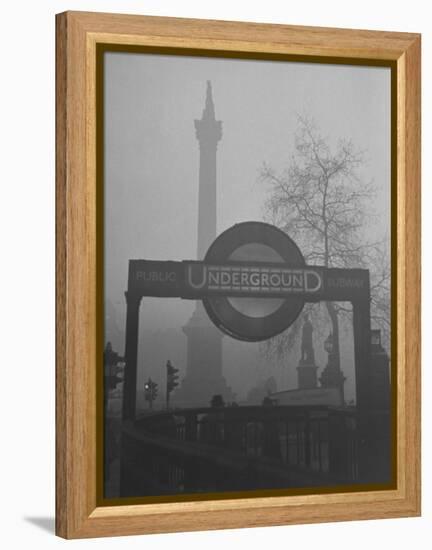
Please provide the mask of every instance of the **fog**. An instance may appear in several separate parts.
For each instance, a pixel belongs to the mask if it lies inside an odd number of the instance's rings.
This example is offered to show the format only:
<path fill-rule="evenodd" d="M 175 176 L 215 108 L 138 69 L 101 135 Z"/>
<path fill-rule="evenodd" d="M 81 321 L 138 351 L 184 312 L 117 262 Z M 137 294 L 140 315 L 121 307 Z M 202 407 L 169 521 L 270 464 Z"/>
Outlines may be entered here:
<path fill-rule="evenodd" d="M 370 208 L 375 217 L 364 229 L 365 237 L 390 235 L 390 70 L 385 68 L 185 57 L 122 53 L 107 53 L 105 60 L 105 160 L 104 205 L 105 227 L 104 242 L 106 322 L 105 341 L 111 340 L 119 354 L 124 352 L 125 300 L 128 260 L 135 258 L 169 260 L 196 259 L 197 240 L 198 176 L 199 148 L 195 135 L 194 119 L 200 118 L 204 105 L 207 80 L 211 80 L 217 120 L 222 120 L 222 138 L 218 145 L 217 184 L 217 228 L 220 233 L 237 222 L 264 219 L 264 202 L 270 190 L 256 180 L 263 161 L 279 170 L 288 164 L 293 148 L 297 114 L 306 114 L 314 118 L 323 135 L 332 143 L 346 137 L 365 153 L 365 162 L 361 169 L 362 180 L 373 182 L 376 193 Z M 144 378 L 150 376 L 162 385 L 166 360 L 170 359 L 184 375 L 186 364 L 186 338 L 182 331 L 194 308 L 194 302 L 177 299 L 144 298 L 141 307 L 138 387 L 142 388 Z M 238 342 L 225 335 L 223 342 L 224 376 L 241 401 L 256 383 L 274 376 L 279 390 L 296 387 L 300 342 L 296 343 L 287 359 L 269 361 L 263 354 L 261 345 Z M 341 341 L 341 365 L 347 379 L 345 386 L 347 401 L 354 396 L 352 336 L 348 330 Z M 317 365 L 322 368 L 328 358 L 315 332 L 314 344 Z"/>

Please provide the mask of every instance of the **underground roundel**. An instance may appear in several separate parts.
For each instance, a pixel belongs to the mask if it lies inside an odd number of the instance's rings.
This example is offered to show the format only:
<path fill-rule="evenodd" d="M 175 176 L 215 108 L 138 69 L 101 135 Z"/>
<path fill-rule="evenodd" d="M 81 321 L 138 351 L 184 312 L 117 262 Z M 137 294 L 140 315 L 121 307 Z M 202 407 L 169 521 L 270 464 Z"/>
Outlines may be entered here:
<path fill-rule="evenodd" d="M 212 322 L 223 332 L 237 339 L 248 341 L 260 341 L 268 339 L 282 332 L 296 320 L 304 305 L 304 298 L 290 295 L 289 297 L 261 297 L 263 289 L 278 285 L 292 285 L 296 282 L 292 275 L 287 274 L 276 265 L 279 263 L 291 268 L 305 268 L 305 261 L 297 245 L 283 232 L 274 226 L 260 222 L 246 222 L 235 225 L 224 232 L 212 243 L 204 259 L 207 265 L 230 264 L 229 271 L 220 275 L 225 277 L 224 283 L 227 289 L 235 285 L 246 285 L 250 288 L 260 288 L 260 297 L 217 296 L 204 298 L 203 304 Z M 260 263 L 265 264 L 261 269 Z"/>

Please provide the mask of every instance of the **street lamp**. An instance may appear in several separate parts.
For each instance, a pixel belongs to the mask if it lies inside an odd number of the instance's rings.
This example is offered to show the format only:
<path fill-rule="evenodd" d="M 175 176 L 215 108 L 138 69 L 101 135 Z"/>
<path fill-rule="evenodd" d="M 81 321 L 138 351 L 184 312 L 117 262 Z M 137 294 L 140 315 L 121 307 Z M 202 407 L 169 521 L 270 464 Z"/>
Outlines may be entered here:
<path fill-rule="evenodd" d="M 336 361 L 335 352 L 334 339 L 331 331 L 324 342 L 324 348 L 328 355 L 328 362 L 319 379 L 322 387 L 329 388 L 338 388 L 341 396 L 341 405 L 344 405 L 344 385 L 345 377 L 340 369 L 338 362 Z"/>
<path fill-rule="evenodd" d="M 324 342 L 324 348 L 326 352 L 330 355 L 333 351 L 333 336 L 331 332 L 330 332 L 328 337 L 327 338 Z"/>

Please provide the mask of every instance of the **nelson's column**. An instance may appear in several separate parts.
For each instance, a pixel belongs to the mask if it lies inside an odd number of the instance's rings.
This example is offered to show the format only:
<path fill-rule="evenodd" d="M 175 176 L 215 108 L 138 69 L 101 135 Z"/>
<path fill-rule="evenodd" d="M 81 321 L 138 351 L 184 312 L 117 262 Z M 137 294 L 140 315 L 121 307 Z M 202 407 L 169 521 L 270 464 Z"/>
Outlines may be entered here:
<path fill-rule="evenodd" d="M 179 405 L 186 406 L 209 405 L 213 395 L 221 394 L 226 402 L 233 400 L 234 396 L 227 384 L 222 374 L 222 334 L 210 321 L 204 309 L 201 301 L 197 301 L 191 318 L 183 328 L 187 338 L 187 369 L 180 388 L 175 392 L 174 399 Z M 196 137 L 199 143 L 200 158 L 199 163 L 199 189 L 197 255 L 198 261 L 203 259 L 210 245 L 216 237 L 216 168 L 217 146 L 222 136 L 222 122 L 216 120 L 212 93 L 211 82 L 207 80 L 207 87 L 205 107 L 200 120 L 195 120 Z"/>

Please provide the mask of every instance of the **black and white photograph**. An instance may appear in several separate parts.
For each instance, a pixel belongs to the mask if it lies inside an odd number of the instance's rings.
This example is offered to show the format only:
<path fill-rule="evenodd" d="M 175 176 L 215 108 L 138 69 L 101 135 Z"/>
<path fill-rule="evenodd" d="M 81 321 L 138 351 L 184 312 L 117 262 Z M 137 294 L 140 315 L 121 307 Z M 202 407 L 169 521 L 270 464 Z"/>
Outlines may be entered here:
<path fill-rule="evenodd" d="M 432 234 L 432 186 L 421 184 L 432 180 L 432 71 L 432 22 L 426 2 L 324 2 L 153 0 L 73 0 L 53 2 L 17 0 L 2 6 L 3 78 L 1 90 L 2 178 L 2 335 L 3 349 L 1 546 L 7 550 L 58 549 L 67 539 L 87 549 L 203 550 L 297 547 L 304 550 L 426 549 L 432 537 L 432 428 L 431 371 L 432 250 L 427 237 Z"/>
<path fill-rule="evenodd" d="M 254 59 L 129 50 L 104 49 L 99 61 L 102 65 L 102 120 L 103 270 L 103 378 L 103 497 L 107 503 L 129 498 L 177 499 L 224 495 L 294 494 L 394 488 L 395 402 L 392 317 L 395 275 L 392 265 L 393 208 L 391 68 L 377 64 L 326 63 L 274 58 Z"/>

